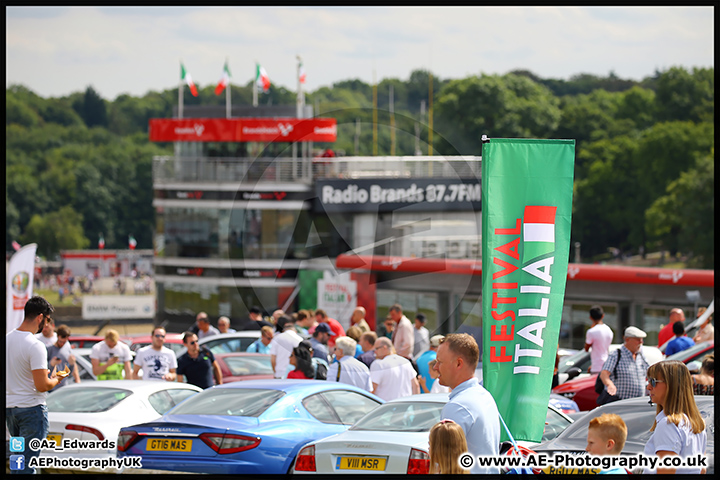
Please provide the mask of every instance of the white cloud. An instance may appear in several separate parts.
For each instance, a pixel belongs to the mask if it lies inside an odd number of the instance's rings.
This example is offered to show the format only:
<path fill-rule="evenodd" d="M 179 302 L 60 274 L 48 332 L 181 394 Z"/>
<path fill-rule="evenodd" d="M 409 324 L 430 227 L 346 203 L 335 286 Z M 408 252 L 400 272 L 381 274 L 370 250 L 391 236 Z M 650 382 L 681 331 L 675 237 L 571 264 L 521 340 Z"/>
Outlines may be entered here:
<path fill-rule="evenodd" d="M 99 93 L 110 100 L 124 91 L 139 96 L 150 90 L 173 88 L 179 81 L 179 62 L 181 58 L 198 85 L 215 84 L 227 56 L 235 84 L 245 84 L 253 77 L 255 60 L 264 66 L 275 84 L 295 89 L 296 55 L 302 55 L 307 74 L 309 91 L 351 77 L 371 82 L 374 69 L 378 80 L 391 77 L 407 79 L 413 69 L 427 69 L 444 79 L 482 73 L 499 75 L 520 67 L 547 78 L 566 78 L 579 73 L 605 75 L 612 69 L 618 76 L 637 80 L 673 65 L 707 67 L 714 66 L 713 7 L 229 7 L 51 7 L 31 8 L 7 7 L 6 12 L 7 84 L 22 83 L 43 96 L 58 96 L 81 90 L 92 83 Z"/>

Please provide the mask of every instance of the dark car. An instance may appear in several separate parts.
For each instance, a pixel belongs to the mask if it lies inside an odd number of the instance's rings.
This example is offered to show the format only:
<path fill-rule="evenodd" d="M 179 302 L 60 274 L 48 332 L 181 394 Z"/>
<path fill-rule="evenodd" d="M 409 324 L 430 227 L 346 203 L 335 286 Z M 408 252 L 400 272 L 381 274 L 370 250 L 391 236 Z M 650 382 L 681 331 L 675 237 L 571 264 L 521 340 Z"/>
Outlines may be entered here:
<path fill-rule="evenodd" d="M 265 354 L 241 352 L 233 353 L 220 353 L 215 356 L 222 373 L 224 383 L 248 380 L 270 379 L 274 378 L 274 373 L 269 354 Z"/>
<path fill-rule="evenodd" d="M 645 446 L 652 433 L 650 429 L 656 416 L 656 406 L 648 404 L 648 397 L 639 397 L 630 399 L 622 400 L 601 406 L 589 412 L 571 424 L 556 437 L 533 448 L 534 452 L 556 452 L 584 454 L 587 443 L 588 424 L 592 419 L 606 413 L 613 413 L 621 416 L 627 426 L 628 436 L 621 454 L 627 456 L 642 454 Z M 708 468 L 707 473 L 712 475 L 714 471 L 714 396 L 695 396 L 695 401 L 706 424 Z"/>

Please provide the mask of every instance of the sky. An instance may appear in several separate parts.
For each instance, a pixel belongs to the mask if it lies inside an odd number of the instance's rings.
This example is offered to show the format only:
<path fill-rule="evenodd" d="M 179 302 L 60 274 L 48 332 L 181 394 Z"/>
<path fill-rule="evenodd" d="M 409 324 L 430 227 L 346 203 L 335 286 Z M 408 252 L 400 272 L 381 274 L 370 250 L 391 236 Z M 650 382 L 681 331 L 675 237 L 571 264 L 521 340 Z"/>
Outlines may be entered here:
<path fill-rule="evenodd" d="M 181 60 L 198 86 L 217 85 L 227 59 L 233 84 L 246 85 L 255 75 L 256 61 L 266 70 L 272 83 L 294 91 L 297 87 L 297 56 L 301 56 L 307 79 L 304 89 L 309 92 L 342 80 L 359 79 L 369 84 L 389 77 L 407 81 L 413 70 L 423 69 L 444 80 L 484 74 L 503 74 L 516 69 L 528 70 L 543 78 L 567 79 L 582 72 L 606 77 L 611 71 L 623 79 L 639 80 L 674 66 L 714 68 L 714 7 L 187 7 L 42 7 L 6 7 L 6 87 L 21 83 L 42 97 L 60 97 L 92 87 L 105 99 L 112 100 L 124 93 L 136 96 L 178 87 Z"/>

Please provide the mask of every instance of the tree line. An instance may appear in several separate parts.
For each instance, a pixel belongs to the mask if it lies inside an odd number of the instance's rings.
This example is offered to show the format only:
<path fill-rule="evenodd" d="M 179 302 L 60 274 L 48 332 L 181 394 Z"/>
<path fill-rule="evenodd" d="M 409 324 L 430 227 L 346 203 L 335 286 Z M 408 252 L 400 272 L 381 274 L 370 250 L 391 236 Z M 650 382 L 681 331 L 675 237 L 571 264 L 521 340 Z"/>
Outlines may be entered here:
<path fill-rule="evenodd" d="M 428 154 L 430 89 L 432 83 L 432 146 L 434 155 L 480 155 L 482 134 L 497 138 L 576 138 L 576 153 L 572 242 L 581 242 L 584 259 L 604 259 L 610 250 L 633 254 L 663 249 L 688 256 L 691 267 L 713 268 L 714 259 L 714 68 L 669 68 L 637 81 L 619 79 L 612 71 L 605 77 L 579 73 L 567 80 L 541 78 L 526 70 L 516 70 L 503 75 L 474 75 L 459 79 L 440 79 L 426 70 L 413 71 L 408 80 L 385 79 L 374 86 L 357 79 L 338 82 L 306 94 L 306 103 L 315 107 L 315 115 L 337 118 L 338 136 L 336 143 L 316 145 L 347 155 L 372 155 L 374 146 L 373 117 L 377 115 L 377 150 L 379 155 Z M 40 254 L 51 258 L 62 249 L 95 247 L 101 233 L 108 248 L 127 248 L 128 235 L 133 234 L 140 248 L 151 248 L 154 226 L 152 156 L 172 154 L 172 145 L 148 142 L 148 119 L 171 117 L 178 90 L 151 91 L 140 98 L 123 94 L 111 101 L 101 98 L 92 87 L 61 98 L 42 98 L 22 85 L 6 88 L 6 251 L 13 241 L 38 243 Z M 214 85 L 205 85 L 194 98 L 186 90 L 185 105 L 225 105 L 224 95 L 215 96 Z M 259 98 L 262 104 L 293 105 L 297 93 L 274 85 Z M 252 104 L 252 81 L 244 85 L 230 85 L 233 105 Z M 222 154 L 230 146 L 210 145 L 210 154 Z"/>

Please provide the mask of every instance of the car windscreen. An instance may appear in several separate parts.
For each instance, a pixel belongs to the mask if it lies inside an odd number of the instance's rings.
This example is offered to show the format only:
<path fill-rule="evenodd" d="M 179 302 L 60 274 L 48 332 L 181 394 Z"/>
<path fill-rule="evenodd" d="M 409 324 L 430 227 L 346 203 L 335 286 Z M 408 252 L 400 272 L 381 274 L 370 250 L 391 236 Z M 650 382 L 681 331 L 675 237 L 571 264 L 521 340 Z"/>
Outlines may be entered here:
<path fill-rule="evenodd" d="M 393 402 L 381 405 L 359 420 L 349 430 L 370 431 L 417 432 L 429 431 L 440 419 L 444 403 L 429 403 L 421 402 L 415 403 Z"/>
<path fill-rule="evenodd" d="M 286 393 L 285 392 L 271 389 L 229 388 L 213 388 L 199 393 L 191 397 L 168 413 L 174 415 L 213 415 L 258 417 Z"/>
<path fill-rule="evenodd" d="M 64 388 L 51 392 L 46 399 L 48 411 L 53 412 L 82 413 L 103 412 L 112 408 L 126 398 L 133 394 L 133 391 L 117 388 L 88 387 L 86 388 Z"/>
<path fill-rule="evenodd" d="M 273 375 L 273 370 L 269 354 L 266 356 L 233 356 L 224 357 L 224 360 L 230 371 L 232 376 L 265 375 Z"/>

